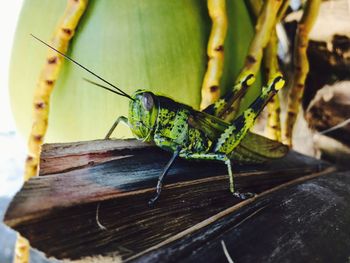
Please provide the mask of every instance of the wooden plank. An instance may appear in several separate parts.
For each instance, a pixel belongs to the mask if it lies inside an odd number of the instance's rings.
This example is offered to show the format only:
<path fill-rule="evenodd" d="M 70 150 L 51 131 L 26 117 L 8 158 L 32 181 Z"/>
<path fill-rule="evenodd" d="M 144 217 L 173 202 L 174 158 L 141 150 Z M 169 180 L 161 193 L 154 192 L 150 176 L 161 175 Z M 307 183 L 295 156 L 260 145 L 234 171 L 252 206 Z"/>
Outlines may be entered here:
<path fill-rule="evenodd" d="M 90 167 L 109 161 L 114 160 L 128 156 L 128 153 L 132 154 L 145 152 L 151 148 L 156 148 L 152 143 L 143 143 L 134 139 L 128 139 L 124 140 L 100 140 L 66 143 L 43 144 L 40 159 L 40 169 L 39 176 L 57 173 L 61 173 L 86 167 Z"/>
<path fill-rule="evenodd" d="M 287 262 L 291 260 L 301 262 L 347 262 L 349 257 L 350 231 L 349 227 L 350 221 L 350 172 L 339 172 L 315 178 L 300 184 L 290 186 L 280 191 L 275 191 L 245 206 L 238 212 L 229 213 L 212 223 L 191 234 L 167 244 L 160 249 L 153 250 L 129 260 L 136 262 L 200 262 L 204 260 L 208 262 L 227 262 L 227 255 L 235 262 Z"/>
<path fill-rule="evenodd" d="M 148 207 L 147 202 L 153 195 L 157 178 L 170 157 L 168 153 L 154 147 L 133 142 L 131 146 L 126 142 L 121 142 L 113 149 L 102 148 L 88 158 L 84 157 L 79 165 L 70 171 L 42 176 L 29 180 L 13 200 L 5 216 L 5 223 L 18 231 L 30 241 L 32 246 L 43 251 L 49 256 L 74 259 L 97 254 L 107 255 L 117 252 L 124 258 L 131 257 L 204 220 L 240 202 L 240 200 L 233 198 L 228 190 L 228 182 L 225 165 L 209 162 L 191 162 L 179 160 L 171 171 L 159 203 L 153 208 Z M 295 179 L 304 175 L 321 171 L 329 164 L 291 152 L 283 159 L 257 166 L 235 166 L 236 183 L 239 189 L 258 193 L 287 181 Z M 80 142 L 75 150 L 70 149 L 58 156 L 64 163 L 75 159 L 84 154 L 87 145 Z M 50 152 L 66 145 L 54 145 L 49 147 L 43 158 L 53 158 Z M 86 165 L 93 159 L 103 160 L 99 157 L 107 152 L 112 154 L 98 164 Z M 48 170 L 43 169 L 43 175 Z M 85 156 L 91 151 L 87 150 Z"/>

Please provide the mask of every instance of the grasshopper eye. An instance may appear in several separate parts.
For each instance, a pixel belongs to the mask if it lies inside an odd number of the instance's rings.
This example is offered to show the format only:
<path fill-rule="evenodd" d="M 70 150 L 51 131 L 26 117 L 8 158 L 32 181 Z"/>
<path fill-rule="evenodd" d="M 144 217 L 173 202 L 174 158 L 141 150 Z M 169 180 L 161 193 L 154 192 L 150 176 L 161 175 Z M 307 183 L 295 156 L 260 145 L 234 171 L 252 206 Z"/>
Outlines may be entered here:
<path fill-rule="evenodd" d="M 153 108 L 154 104 L 154 100 L 151 94 L 149 93 L 144 93 L 142 98 L 142 102 L 145 109 L 149 111 L 150 110 Z"/>

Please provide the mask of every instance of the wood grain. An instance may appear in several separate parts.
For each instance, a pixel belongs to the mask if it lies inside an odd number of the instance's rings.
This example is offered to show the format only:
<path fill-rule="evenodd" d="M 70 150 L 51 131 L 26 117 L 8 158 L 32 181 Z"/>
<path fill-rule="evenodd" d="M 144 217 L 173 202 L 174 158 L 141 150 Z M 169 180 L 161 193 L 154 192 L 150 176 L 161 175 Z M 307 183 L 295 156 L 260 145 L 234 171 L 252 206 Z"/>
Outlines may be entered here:
<path fill-rule="evenodd" d="M 120 254 L 123 259 L 130 258 L 207 219 L 241 202 L 229 193 L 225 165 L 220 163 L 177 161 L 168 178 L 160 200 L 154 208 L 148 207 L 147 202 L 153 195 L 157 178 L 171 155 L 155 147 L 134 141 L 97 141 L 86 143 L 58 144 L 45 146 L 42 158 L 41 176 L 29 180 L 15 197 L 9 207 L 5 216 L 5 223 L 29 239 L 32 246 L 44 252 L 50 257 L 78 259 L 86 256 Z M 324 170 L 328 164 L 291 151 L 285 158 L 267 164 L 254 166 L 234 166 L 237 189 L 259 193 L 295 179 Z M 56 157 L 63 165 L 54 165 Z"/>
<path fill-rule="evenodd" d="M 318 177 L 313 180 L 290 186 L 281 191 L 276 191 L 253 202 L 234 213 L 230 213 L 209 225 L 192 234 L 165 245 L 160 249 L 150 251 L 129 261 L 140 262 L 227 262 L 227 257 L 224 252 L 223 245 L 224 244 L 231 259 L 235 262 L 287 262 L 291 261 L 302 262 L 348 262 L 349 256 L 350 232 L 349 228 L 350 220 L 349 213 L 350 205 L 350 172 L 340 172 Z"/>

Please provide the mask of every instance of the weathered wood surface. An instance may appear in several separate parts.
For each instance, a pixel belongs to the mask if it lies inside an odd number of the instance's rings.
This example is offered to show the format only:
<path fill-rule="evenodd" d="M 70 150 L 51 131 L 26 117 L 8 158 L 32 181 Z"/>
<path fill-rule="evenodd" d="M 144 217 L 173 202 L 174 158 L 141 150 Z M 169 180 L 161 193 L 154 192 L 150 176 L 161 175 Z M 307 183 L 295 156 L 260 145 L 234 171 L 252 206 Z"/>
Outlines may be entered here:
<path fill-rule="evenodd" d="M 126 259 L 136 255 L 184 231 L 229 208 L 237 209 L 241 201 L 233 198 L 229 191 L 225 165 L 209 162 L 191 162 L 178 160 L 166 181 L 166 186 L 158 203 L 154 208 L 149 208 L 147 202 L 153 195 L 157 177 L 170 157 L 169 154 L 153 146 L 134 141 L 96 141 L 84 143 L 50 145 L 44 147 L 40 174 L 45 175 L 29 180 L 15 197 L 9 207 L 4 220 L 6 224 L 17 230 L 30 241 L 32 246 L 44 252 L 49 256 L 76 259 L 86 256 L 101 254 L 106 255 L 117 253 Z M 235 177 L 238 189 L 260 193 L 286 182 L 319 172 L 329 167 L 326 163 L 291 152 L 284 159 L 257 166 L 235 166 Z M 253 198 L 240 204 L 252 203 Z M 55 160 L 61 164 L 56 166 Z"/>
<path fill-rule="evenodd" d="M 233 262 L 328 262 L 348 262 L 350 253 L 350 173 L 346 172 L 318 177 L 300 184 L 290 186 L 282 191 L 276 191 L 253 202 L 234 213 L 229 213 L 220 219 L 196 232 L 168 244 L 164 244 L 161 249 L 156 249 L 135 257 L 133 261 L 152 262 L 228 262 L 224 250 L 224 246 Z"/>
<path fill-rule="evenodd" d="M 81 142 L 71 143 L 45 144 L 43 147 L 42 153 L 40 157 L 40 176 L 55 173 L 60 173 L 92 166 L 109 161 L 127 157 L 130 155 L 146 153 L 148 149 L 155 148 L 155 146 L 151 144 L 141 143 L 132 139 L 127 140 L 101 140 Z"/>

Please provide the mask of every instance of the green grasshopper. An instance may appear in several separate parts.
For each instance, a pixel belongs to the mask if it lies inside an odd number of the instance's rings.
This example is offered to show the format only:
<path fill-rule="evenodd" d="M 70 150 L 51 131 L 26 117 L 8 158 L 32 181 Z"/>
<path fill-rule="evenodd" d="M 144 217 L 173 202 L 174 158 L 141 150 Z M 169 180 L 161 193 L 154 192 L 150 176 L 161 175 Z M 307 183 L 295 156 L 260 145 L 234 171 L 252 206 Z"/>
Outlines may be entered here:
<path fill-rule="evenodd" d="M 233 102 L 239 97 L 243 96 L 245 90 L 255 81 L 254 74 L 248 74 L 238 83 L 234 86 L 233 90 L 203 111 L 198 111 L 187 105 L 175 101 L 167 97 L 158 95 L 146 90 L 138 90 L 131 96 L 82 65 L 41 40 L 35 37 L 38 40 L 72 62 L 110 86 L 110 88 L 86 79 L 88 82 L 119 95 L 130 99 L 128 118 L 121 116 L 116 120 L 106 136 L 107 140 L 120 122 L 127 124 L 137 139 L 147 142 L 154 142 L 158 147 L 174 153 L 159 178 L 156 188 L 156 195 L 150 200 L 149 205 L 155 204 L 160 195 L 165 177 L 177 157 L 187 159 L 220 161 L 226 164 L 228 170 L 230 190 L 234 196 L 244 199 L 253 194 L 235 191 L 231 164 L 231 160 L 243 163 L 261 163 L 273 159 L 282 157 L 288 152 L 288 147 L 284 145 L 253 133 L 249 132 L 255 120 L 266 104 L 284 85 L 284 81 L 281 75 L 277 75 L 269 81 L 268 85 L 262 88 L 261 93 L 242 114 L 230 122 L 222 120 L 228 116 Z"/>

